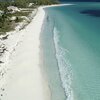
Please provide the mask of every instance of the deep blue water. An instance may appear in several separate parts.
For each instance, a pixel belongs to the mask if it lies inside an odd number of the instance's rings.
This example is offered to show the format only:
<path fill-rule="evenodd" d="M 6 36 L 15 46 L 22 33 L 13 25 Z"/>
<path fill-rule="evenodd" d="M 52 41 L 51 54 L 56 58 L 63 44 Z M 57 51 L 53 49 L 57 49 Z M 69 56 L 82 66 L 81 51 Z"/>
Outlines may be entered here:
<path fill-rule="evenodd" d="M 100 0 L 60 0 L 58 1 L 65 2 L 100 2 Z"/>
<path fill-rule="evenodd" d="M 100 3 L 81 3 L 77 2 L 79 3 L 73 3 L 75 4 L 70 6 L 54 7 L 45 9 L 46 13 L 46 16 L 42 34 L 41 35 L 41 44 L 44 60 L 43 58 L 44 63 L 43 65 L 48 77 L 49 83 L 50 88 L 52 93 L 51 100 L 100 100 Z"/>

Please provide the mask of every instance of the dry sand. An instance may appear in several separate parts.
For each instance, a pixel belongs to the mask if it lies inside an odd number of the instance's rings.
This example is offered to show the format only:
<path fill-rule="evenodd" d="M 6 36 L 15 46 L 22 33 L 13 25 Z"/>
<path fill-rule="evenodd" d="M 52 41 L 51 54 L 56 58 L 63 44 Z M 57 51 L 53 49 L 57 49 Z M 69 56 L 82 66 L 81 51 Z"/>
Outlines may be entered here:
<path fill-rule="evenodd" d="M 39 7 L 38 12 L 37 14 L 29 25 L 22 31 L 20 32 L 24 32 L 23 33 L 22 37 L 19 39 L 21 39 L 20 44 L 16 47 L 15 51 L 12 55 L 11 60 L 9 65 L 11 69 L 9 74 L 8 74 L 6 79 L 7 83 L 6 90 L 5 89 L 6 94 L 2 97 L 2 100 L 49 100 L 50 96 L 50 91 L 49 93 L 48 85 L 46 81 L 43 77 L 43 75 L 41 71 L 41 67 L 39 65 L 39 56 L 40 48 L 39 50 L 40 42 L 39 38 L 41 30 L 41 29 L 43 22 L 45 14 L 43 7 Z"/>

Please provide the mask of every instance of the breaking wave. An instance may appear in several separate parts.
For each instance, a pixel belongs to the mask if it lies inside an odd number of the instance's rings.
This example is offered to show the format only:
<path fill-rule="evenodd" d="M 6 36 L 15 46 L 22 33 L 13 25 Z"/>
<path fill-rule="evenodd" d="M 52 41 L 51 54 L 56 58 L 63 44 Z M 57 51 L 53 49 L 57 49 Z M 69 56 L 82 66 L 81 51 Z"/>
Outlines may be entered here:
<path fill-rule="evenodd" d="M 56 57 L 58 64 L 60 76 L 62 82 L 62 86 L 64 89 L 66 96 L 66 100 L 73 100 L 73 95 L 71 85 L 72 78 L 72 74 L 71 65 L 69 61 L 65 56 L 66 53 L 69 53 L 69 51 L 61 47 L 59 44 L 60 40 L 59 42 L 59 33 L 60 33 L 55 26 L 53 32 L 54 34 L 54 38 L 53 36 L 54 40 L 54 43 L 56 51 Z"/>

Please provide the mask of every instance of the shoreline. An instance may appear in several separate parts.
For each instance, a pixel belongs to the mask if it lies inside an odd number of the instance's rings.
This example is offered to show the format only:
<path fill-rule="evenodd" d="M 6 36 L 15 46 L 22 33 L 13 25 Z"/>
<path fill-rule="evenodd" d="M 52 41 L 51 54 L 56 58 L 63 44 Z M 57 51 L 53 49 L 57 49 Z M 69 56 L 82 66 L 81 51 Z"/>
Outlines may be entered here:
<path fill-rule="evenodd" d="M 48 85 L 48 81 L 43 77 L 45 77 L 43 73 L 42 72 L 43 69 L 41 69 L 40 62 L 40 54 L 39 56 L 40 50 L 40 35 L 43 23 L 45 17 L 45 13 L 44 8 L 51 7 L 59 6 L 72 5 L 70 4 L 60 4 L 58 5 L 52 5 L 39 7 L 36 15 L 28 26 L 24 29 L 14 34 L 15 35 L 17 39 L 15 45 L 13 42 L 12 45 L 9 49 L 10 50 L 12 50 L 11 54 L 9 54 L 10 58 L 10 62 L 8 63 L 7 61 L 7 70 L 9 70 L 5 76 L 2 83 L 3 85 L 0 87 L 1 89 L 4 84 L 5 90 L 3 95 L 2 93 L 2 97 L 0 97 L 1 100 L 19 100 L 34 100 L 50 100 L 51 96 L 50 90 Z M 7 43 L 8 45 L 15 40 L 14 38 L 13 41 L 11 36 L 11 38 L 10 41 Z M 11 47 L 14 46 L 15 46 L 15 48 Z M 15 37 L 13 35 L 13 38 Z M 6 84 L 4 83 L 5 81 L 6 83 Z M 13 34 L 13 32 L 11 33 Z"/>

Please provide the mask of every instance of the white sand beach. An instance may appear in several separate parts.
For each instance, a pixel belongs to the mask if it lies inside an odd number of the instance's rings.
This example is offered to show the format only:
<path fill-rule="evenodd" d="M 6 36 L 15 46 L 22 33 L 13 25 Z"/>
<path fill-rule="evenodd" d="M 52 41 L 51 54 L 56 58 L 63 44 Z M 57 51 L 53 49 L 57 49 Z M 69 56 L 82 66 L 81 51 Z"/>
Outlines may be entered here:
<path fill-rule="evenodd" d="M 25 29 L 20 32 L 20 34 L 24 34 L 20 37 L 20 44 L 16 47 L 14 52 L 13 53 L 11 58 L 10 59 L 10 63 L 8 64 L 11 69 L 7 75 L 6 79 L 7 83 L 4 96 L 3 95 L 2 100 L 49 100 L 49 96 L 50 96 L 48 89 L 48 86 L 46 81 L 43 77 L 39 63 L 39 51 L 40 53 L 39 44 L 40 46 L 39 38 L 41 30 L 41 26 L 42 26 L 45 14 L 43 8 L 44 7 L 39 7 L 37 14 L 32 21 Z"/>
<path fill-rule="evenodd" d="M 62 4 L 60 5 L 56 5 L 39 7 L 36 15 L 32 21 L 26 28 L 22 30 L 17 32 L 16 34 L 11 34 L 13 35 L 9 36 L 9 40 L 6 44 L 9 46 L 9 50 L 7 51 L 10 51 L 9 58 L 9 63 L 7 63 L 7 69 L 8 71 L 6 75 L 5 74 L 5 78 L 0 81 L 1 83 L 0 88 L 4 85 L 5 88 L 4 93 L 2 93 L 0 100 L 50 100 L 50 98 L 51 94 L 48 86 L 48 82 L 43 75 L 42 71 L 41 71 L 40 58 L 40 54 L 39 56 L 40 50 L 39 45 L 40 47 L 40 42 L 39 37 L 40 39 L 40 34 L 43 22 L 45 16 L 45 12 L 44 12 L 43 8 L 47 7 L 58 6 L 67 5 L 71 5 L 69 4 Z"/>

